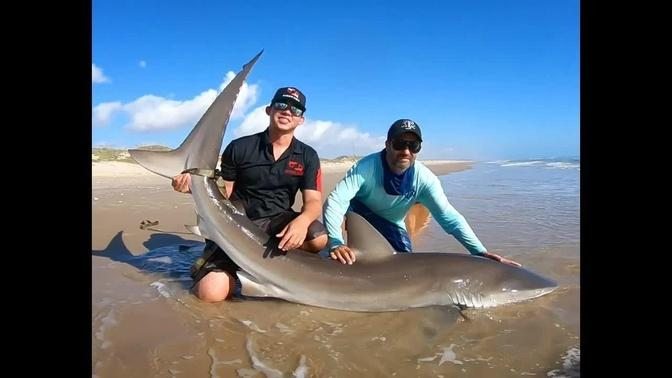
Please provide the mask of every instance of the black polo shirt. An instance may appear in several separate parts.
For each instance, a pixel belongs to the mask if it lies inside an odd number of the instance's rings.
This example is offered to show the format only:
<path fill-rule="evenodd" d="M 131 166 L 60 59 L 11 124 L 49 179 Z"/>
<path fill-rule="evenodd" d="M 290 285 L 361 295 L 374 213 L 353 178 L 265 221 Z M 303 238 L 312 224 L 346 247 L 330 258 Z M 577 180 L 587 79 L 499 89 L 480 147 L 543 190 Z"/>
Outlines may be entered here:
<path fill-rule="evenodd" d="M 322 190 L 322 182 L 319 158 L 315 150 L 294 137 L 290 145 L 277 161 L 274 160 L 272 146 L 269 137 L 268 127 L 265 131 L 233 140 L 224 150 L 221 161 L 221 175 L 224 180 L 235 181 L 233 192 L 230 198 L 234 200 L 241 200 L 245 208 L 247 216 L 252 220 L 276 215 L 292 208 L 298 189 Z"/>

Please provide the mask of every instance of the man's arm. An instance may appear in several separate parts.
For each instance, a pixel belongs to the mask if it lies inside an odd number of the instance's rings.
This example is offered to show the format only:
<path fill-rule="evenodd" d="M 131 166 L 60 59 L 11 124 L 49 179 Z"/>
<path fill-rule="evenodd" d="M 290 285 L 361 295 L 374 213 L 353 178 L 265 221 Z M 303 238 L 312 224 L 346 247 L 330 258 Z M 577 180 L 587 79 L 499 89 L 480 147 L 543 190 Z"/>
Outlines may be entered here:
<path fill-rule="evenodd" d="M 432 174 L 423 177 L 424 187 L 418 198 L 419 201 L 428 208 L 437 221 L 446 232 L 454 236 L 471 254 L 478 255 L 483 255 L 487 250 L 478 238 L 466 220 L 449 202 L 441 187 L 439 179 Z"/>
<path fill-rule="evenodd" d="M 220 162 L 220 176 L 224 184 L 225 193 L 222 193 L 226 199 L 230 198 L 232 194 L 235 181 L 237 177 L 237 164 L 235 159 L 235 155 L 234 142 L 229 143 L 222 154 Z M 222 188 L 219 186 L 220 192 L 222 192 Z"/>
<path fill-rule="evenodd" d="M 430 211 L 445 231 L 455 237 L 471 254 L 486 257 L 500 262 L 519 267 L 521 264 L 498 255 L 487 251 L 474 232 L 464 217 L 449 203 L 437 177 L 432 174 L 426 181 L 427 185 L 424 192 L 420 195 L 419 199 Z"/>
<path fill-rule="evenodd" d="M 174 190 L 183 193 L 191 193 L 191 175 L 188 173 L 182 173 L 172 177 L 171 184 Z"/>
<path fill-rule="evenodd" d="M 304 243 L 310 224 L 317 219 L 322 211 L 322 195 L 320 191 L 306 189 L 302 191 L 303 204 L 301 214 L 284 227 L 283 230 L 276 235 L 280 239 L 278 246 L 279 249 L 286 251 L 300 247 Z"/>
<path fill-rule="evenodd" d="M 236 169 L 234 159 L 234 150 L 231 142 L 226 148 L 221 157 L 221 174 L 225 184 L 226 193 L 223 193 L 226 198 L 228 198 L 232 192 L 234 181 L 236 177 Z M 174 190 L 183 193 L 191 193 L 191 174 L 187 173 L 182 173 L 173 177 L 171 183 Z"/>
<path fill-rule="evenodd" d="M 337 184 L 335 188 L 329 195 L 325 204 L 323 217 L 324 223 L 328 233 L 328 242 L 331 258 L 339 261 L 344 264 L 353 264 L 356 260 L 355 253 L 344 242 L 342 232 L 342 225 L 345 214 L 350 206 L 350 202 L 357 194 L 367 179 L 371 177 L 372 173 L 365 161 L 364 164 L 363 165 L 361 159 L 350 168 L 343 179 Z"/>
<path fill-rule="evenodd" d="M 324 206 L 323 220 L 328 233 L 330 250 L 344 244 L 342 229 L 342 225 L 345 214 L 350 205 L 350 200 L 355 197 L 365 180 L 365 176 L 362 168 L 358 162 L 349 169 L 344 178 L 339 181 L 332 192 L 328 196 Z"/>
<path fill-rule="evenodd" d="M 302 192 L 303 204 L 300 217 L 305 217 L 309 224 L 321 216 L 322 211 L 322 192 L 315 190 L 309 190 L 307 189 Z"/>
<path fill-rule="evenodd" d="M 322 211 L 322 182 L 320 162 L 317 154 L 313 149 L 309 149 L 304 156 L 305 160 L 305 169 L 300 186 L 303 202 L 301 213 L 276 235 L 280 240 L 278 246 L 279 249 L 286 251 L 300 247 L 304 242 L 307 236 L 308 229 L 311 223 L 318 218 Z"/>
<path fill-rule="evenodd" d="M 191 174 L 187 173 L 183 173 L 173 177 L 171 183 L 174 190 L 183 193 L 191 194 Z M 225 198 L 229 198 L 230 194 L 232 193 L 234 182 L 230 181 L 223 180 L 224 186 L 225 191 L 222 191 L 222 187 L 219 187 L 220 191 Z"/>

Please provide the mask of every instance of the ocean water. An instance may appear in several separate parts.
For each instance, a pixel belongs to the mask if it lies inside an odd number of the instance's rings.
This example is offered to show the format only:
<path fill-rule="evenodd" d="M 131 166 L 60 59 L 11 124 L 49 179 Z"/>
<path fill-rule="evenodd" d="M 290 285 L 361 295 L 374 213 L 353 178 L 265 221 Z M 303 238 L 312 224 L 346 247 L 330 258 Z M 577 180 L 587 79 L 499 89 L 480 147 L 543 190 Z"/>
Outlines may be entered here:
<path fill-rule="evenodd" d="M 442 185 L 451 204 L 464 215 L 481 240 L 488 248 L 493 247 L 513 256 L 523 254 L 531 253 L 535 250 L 564 245 L 579 245 L 579 164 L 577 160 L 555 161 L 531 160 L 533 161 L 499 161 L 476 164 L 473 169 L 455 173 L 441 177 Z M 424 246 L 440 237 L 435 231 L 440 229 L 434 222 L 430 236 L 419 241 L 416 247 Z M 572 252 L 578 259 L 578 248 Z"/>
<path fill-rule="evenodd" d="M 93 375 L 100 377 L 132 376 L 277 377 L 425 376 L 506 377 L 530 376 L 579 377 L 580 359 L 580 306 L 579 161 L 570 159 L 560 160 L 498 161 L 478 163 L 471 169 L 440 177 L 450 203 L 464 215 L 476 233 L 489 250 L 520 262 L 526 267 L 559 283 L 559 288 L 547 295 L 530 301 L 489 309 L 460 311 L 451 307 L 434 307 L 387 313 L 355 313 L 322 309 L 275 300 L 241 300 L 213 305 L 202 304 L 189 293 L 189 265 L 200 253 L 201 243 L 189 242 L 163 247 L 134 258 L 106 262 L 96 273 L 107 286 L 95 288 L 92 328 Z M 417 252 L 467 252 L 464 248 L 440 228 L 435 221 L 413 242 Z"/>

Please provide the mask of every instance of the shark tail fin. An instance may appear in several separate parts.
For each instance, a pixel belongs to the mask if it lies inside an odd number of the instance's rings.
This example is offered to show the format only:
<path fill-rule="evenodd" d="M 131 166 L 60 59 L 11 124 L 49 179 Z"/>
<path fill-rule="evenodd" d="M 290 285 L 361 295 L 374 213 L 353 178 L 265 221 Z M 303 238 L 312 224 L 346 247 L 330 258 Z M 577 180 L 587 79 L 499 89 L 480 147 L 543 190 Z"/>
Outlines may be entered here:
<path fill-rule="evenodd" d="M 242 69 L 217 96 L 187 137 L 178 148 L 170 151 L 155 151 L 132 149 L 128 152 L 134 160 L 147 169 L 163 177 L 172 178 L 187 169 L 197 168 L 203 170 L 214 170 L 217 164 L 224 134 L 236 100 L 247 76 L 259 57 L 263 53 L 263 49 L 251 61 L 244 65 Z"/>
<path fill-rule="evenodd" d="M 186 154 L 184 149 L 179 148 L 171 151 L 157 151 L 134 149 L 130 149 L 129 153 L 134 160 L 139 164 L 150 171 L 166 178 L 171 178 L 177 175 L 184 170 L 184 166 L 186 161 Z"/>
<path fill-rule="evenodd" d="M 410 237 L 415 240 L 422 230 L 423 231 L 427 227 L 430 221 L 431 217 L 429 210 L 423 205 L 419 203 L 415 203 L 409 210 L 406 216 L 405 221 L 407 231 Z"/>

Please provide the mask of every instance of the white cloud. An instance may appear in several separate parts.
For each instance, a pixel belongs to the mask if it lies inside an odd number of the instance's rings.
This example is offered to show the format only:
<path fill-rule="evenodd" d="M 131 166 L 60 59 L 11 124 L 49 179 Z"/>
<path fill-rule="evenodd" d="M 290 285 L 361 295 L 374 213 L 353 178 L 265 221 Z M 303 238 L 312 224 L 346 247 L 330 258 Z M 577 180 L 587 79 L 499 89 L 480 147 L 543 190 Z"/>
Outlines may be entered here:
<path fill-rule="evenodd" d="M 344 155 L 357 155 L 361 156 L 384 148 L 385 136 L 373 136 L 368 133 L 359 131 L 355 126 L 348 126 L 332 121 L 314 120 L 306 119 L 303 125 L 297 128 L 295 134 L 297 138 L 313 147 L 322 158 L 329 158 Z M 247 115 L 239 127 L 232 131 L 235 138 L 262 131 L 269 125 L 269 119 L 265 112 L 265 105 L 257 108 Z"/>
<path fill-rule="evenodd" d="M 215 99 L 218 93 L 215 89 L 207 89 L 191 99 L 180 101 L 150 94 L 142 96 L 131 102 L 123 104 L 118 102 L 112 103 L 103 103 L 93 108 L 94 118 L 94 125 L 106 124 L 117 113 L 125 113 L 130 121 L 124 126 L 132 130 L 145 131 L 172 129 L 183 127 L 193 127 Z M 244 81 L 231 115 L 231 119 L 242 118 L 247 110 L 257 99 L 258 85 L 249 85 Z M 235 77 L 235 73 L 229 72 L 219 90 L 220 92 Z"/>
<path fill-rule="evenodd" d="M 235 138 L 246 135 L 250 135 L 264 130 L 269 124 L 269 118 L 267 114 L 266 116 L 265 109 L 266 105 L 264 105 L 256 108 L 246 116 L 239 127 L 232 131 Z"/>
<path fill-rule="evenodd" d="M 232 119 L 236 119 L 244 117 L 246 111 L 257 101 L 258 95 L 258 85 L 250 85 L 246 82 L 243 82 L 231 116 Z M 236 74 L 230 70 L 226 75 L 224 82 L 219 86 L 219 92 L 223 91 L 226 86 L 232 81 Z"/>
<path fill-rule="evenodd" d="M 110 79 L 104 75 L 103 70 L 95 65 L 96 64 L 92 64 L 92 83 L 103 83 L 110 82 Z"/>
<path fill-rule="evenodd" d="M 146 61 L 142 60 L 139 62 L 139 66 L 142 68 L 145 68 L 147 65 Z"/>
<path fill-rule="evenodd" d="M 144 131 L 155 129 L 172 129 L 189 125 L 195 125 L 207 108 L 214 100 L 216 96 L 216 91 L 211 89 L 203 92 L 192 99 L 184 101 L 171 100 L 161 97 L 153 95 L 146 95 L 139 98 L 134 101 L 123 106 L 123 110 L 129 115 L 130 121 L 126 126 L 131 129 L 135 130 Z"/>
<path fill-rule="evenodd" d="M 374 152 L 383 148 L 386 136 L 374 136 L 369 133 L 358 130 L 356 126 L 345 125 L 338 122 L 306 119 L 306 122 L 297 129 L 295 134 L 297 138 L 313 147 L 322 158 L 331 158 L 343 155 L 355 155 L 362 156 Z"/>
<path fill-rule="evenodd" d="M 116 114 L 124 114 L 128 119 L 127 128 L 138 131 L 156 131 L 194 126 L 216 97 L 235 76 L 234 72 L 228 72 L 218 90 L 208 89 L 190 99 L 180 101 L 150 94 L 142 96 L 128 103 L 114 102 L 101 103 L 93 108 L 93 125 L 107 125 Z M 385 136 L 375 136 L 359 130 L 356 125 L 347 125 L 331 121 L 307 119 L 296 131 L 297 137 L 317 150 L 321 157 L 328 158 L 343 155 L 364 155 L 384 148 Z M 256 103 L 259 90 L 258 85 L 250 85 L 245 82 L 242 86 L 232 113 L 231 119 L 243 118 L 240 126 L 230 132 L 236 137 L 252 134 L 264 130 L 268 125 L 269 119 L 265 112 L 266 104 L 256 107 L 248 113 L 249 109 Z"/>
<path fill-rule="evenodd" d="M 94 107 L 92 113 L 92 120 L 93 126 L 103 126 L 107 125 L 110 121 L 115 112 L 122 109 L 123 105 L 119 102 L 108 102 L 106 103 L 102 103 Z"/>

